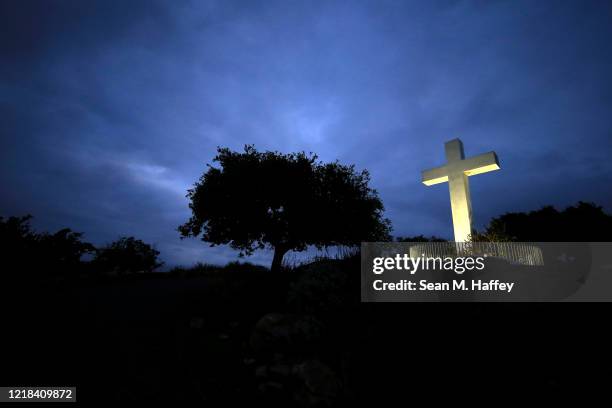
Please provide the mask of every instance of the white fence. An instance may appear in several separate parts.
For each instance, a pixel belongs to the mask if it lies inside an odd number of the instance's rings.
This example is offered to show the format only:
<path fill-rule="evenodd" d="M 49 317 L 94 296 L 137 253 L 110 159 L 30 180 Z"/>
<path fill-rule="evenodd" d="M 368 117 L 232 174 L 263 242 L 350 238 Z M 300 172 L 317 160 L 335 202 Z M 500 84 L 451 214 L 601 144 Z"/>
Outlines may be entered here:
<path fill-rule="evenodd" d="M 439 257 L 443 258 L 447 257 L 470 256 L 474 257 L 479 256 L 494 257 L 503 259 L 515 264 L 531 266 L 539 266 L 544 265 L 543 253 L 541 249 L 533 243 L 515 242 L 427 242 L 413 245 L 410 249 L 410 253 L 411 257 Z"/>

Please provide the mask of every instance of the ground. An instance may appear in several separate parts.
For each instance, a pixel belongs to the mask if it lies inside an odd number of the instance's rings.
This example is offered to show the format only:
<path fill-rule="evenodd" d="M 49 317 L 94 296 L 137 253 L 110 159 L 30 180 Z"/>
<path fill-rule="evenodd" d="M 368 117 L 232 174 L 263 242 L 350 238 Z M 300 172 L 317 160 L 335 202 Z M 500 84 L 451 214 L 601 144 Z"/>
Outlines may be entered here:
<path fill-rule="evenodd" d="M 221 272 L 195 276 L 164 274 L 72 280 L 53 283 L 12 282 L 2 285 L 4 336 L 7 341 L 2 383 L 17 385 L 77 385 L 79 401 L 202 402 L 219 405 L 261 402 L 271 405 L 331 406 L 358 401 L 376 403 L 381 399 L 452 390 L 478 389 L 477 393 L 533 391 L 558 395 L 576 391 L 604 389 L 610 379 L 606 305 L 524 304 L 363 304 L 359 300 L 359 274 L 353 264 L 328 262 L 280 275 L 262 271 Z"/>

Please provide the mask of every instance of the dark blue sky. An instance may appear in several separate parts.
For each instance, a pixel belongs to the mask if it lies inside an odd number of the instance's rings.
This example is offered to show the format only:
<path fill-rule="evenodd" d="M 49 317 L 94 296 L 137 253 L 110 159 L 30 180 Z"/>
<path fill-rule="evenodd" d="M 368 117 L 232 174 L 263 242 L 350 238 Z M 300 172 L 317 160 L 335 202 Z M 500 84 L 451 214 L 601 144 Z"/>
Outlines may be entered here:
<path fill-rule="evenodd" d="M 34 214 L 37 229 L 53 230 L 66 226 L 86 233 L 86 239 L 99 244 L 130 234 L 157 245 L 166 263 L 227 262 L 237 255 L 227 248 L 206 248 L 199 240 L 180 240 L 175 228 L 190 216 L 185 192 L 210 162 L 218 145 L 239 149 L 248 142 L 260 149 L 316 152 L 324 161 L 338 160 L 371 170 L 373 187 L 379 190 L 397 235 L 435 234 L 450 238 L 452 233 L 447 184 L 426 187 L 420 183 L 420 170 L 444 164 L 444 140 L 462 138 L 468 156 L 495 149 L 503 170 L 470 178 L 476 226 L 482 227 L 491 217 L 509 211 L 531 210 L 548 203 L 562 207 L 581 200 L 593 201 L 612 211 L 612 5 L 603 1 L 484 1 L 256 2 L 152 0 L 96 1 L 0 0 L 0 155 L 1 215 Z M 259 253 L 252 260 L 266 261 L 268 254 Z"/>

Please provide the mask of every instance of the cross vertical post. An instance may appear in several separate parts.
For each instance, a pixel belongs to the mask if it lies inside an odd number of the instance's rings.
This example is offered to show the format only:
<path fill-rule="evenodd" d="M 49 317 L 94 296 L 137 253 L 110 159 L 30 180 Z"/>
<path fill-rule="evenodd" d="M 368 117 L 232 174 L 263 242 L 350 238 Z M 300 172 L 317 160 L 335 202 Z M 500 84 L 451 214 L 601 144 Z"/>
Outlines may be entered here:
<path fill-rule="evenodd" d="M 467 242 L 471 234 L 472 219 L 471 196 L 470 196 L 468 176 L 462 171 L 449 172 L 449 188 L 454 234 L 456 242 Z M 463 144 L 459 139 L 455 139 L 445 144 L 445 148 L 446 158 L 448 163 L 456 163 L 465 159 Z"/>

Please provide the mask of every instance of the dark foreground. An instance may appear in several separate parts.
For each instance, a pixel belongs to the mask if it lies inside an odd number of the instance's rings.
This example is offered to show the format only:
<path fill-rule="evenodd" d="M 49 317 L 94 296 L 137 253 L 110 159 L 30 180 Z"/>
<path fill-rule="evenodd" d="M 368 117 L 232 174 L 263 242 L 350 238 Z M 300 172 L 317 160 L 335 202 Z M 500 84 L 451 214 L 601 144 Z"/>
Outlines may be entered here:
<path fill-rule="evenodd" d="M 416 397 L 473 399 L 493 394 L 506 398 L 531 393 L 557 397 L 573 394 L 588 396 L 606 390 L 612 378 L 608 304 L 360 304 L 358 263 L 351 259 L 342 261 L 324 261 L 281 275 L 249 270 L 210 272 L 196 276 L 161 274 L 126 277 L 104 277 L 46 282 L 18 281 L 2 282 L 3 385 L 77 385 L 79 403 L 110 402 L 198 402 L 212 406 L 261 402 L 271 406 L 334 406 L 355 402 L 376 404 L 385 399 L 411 400 Z"/>

